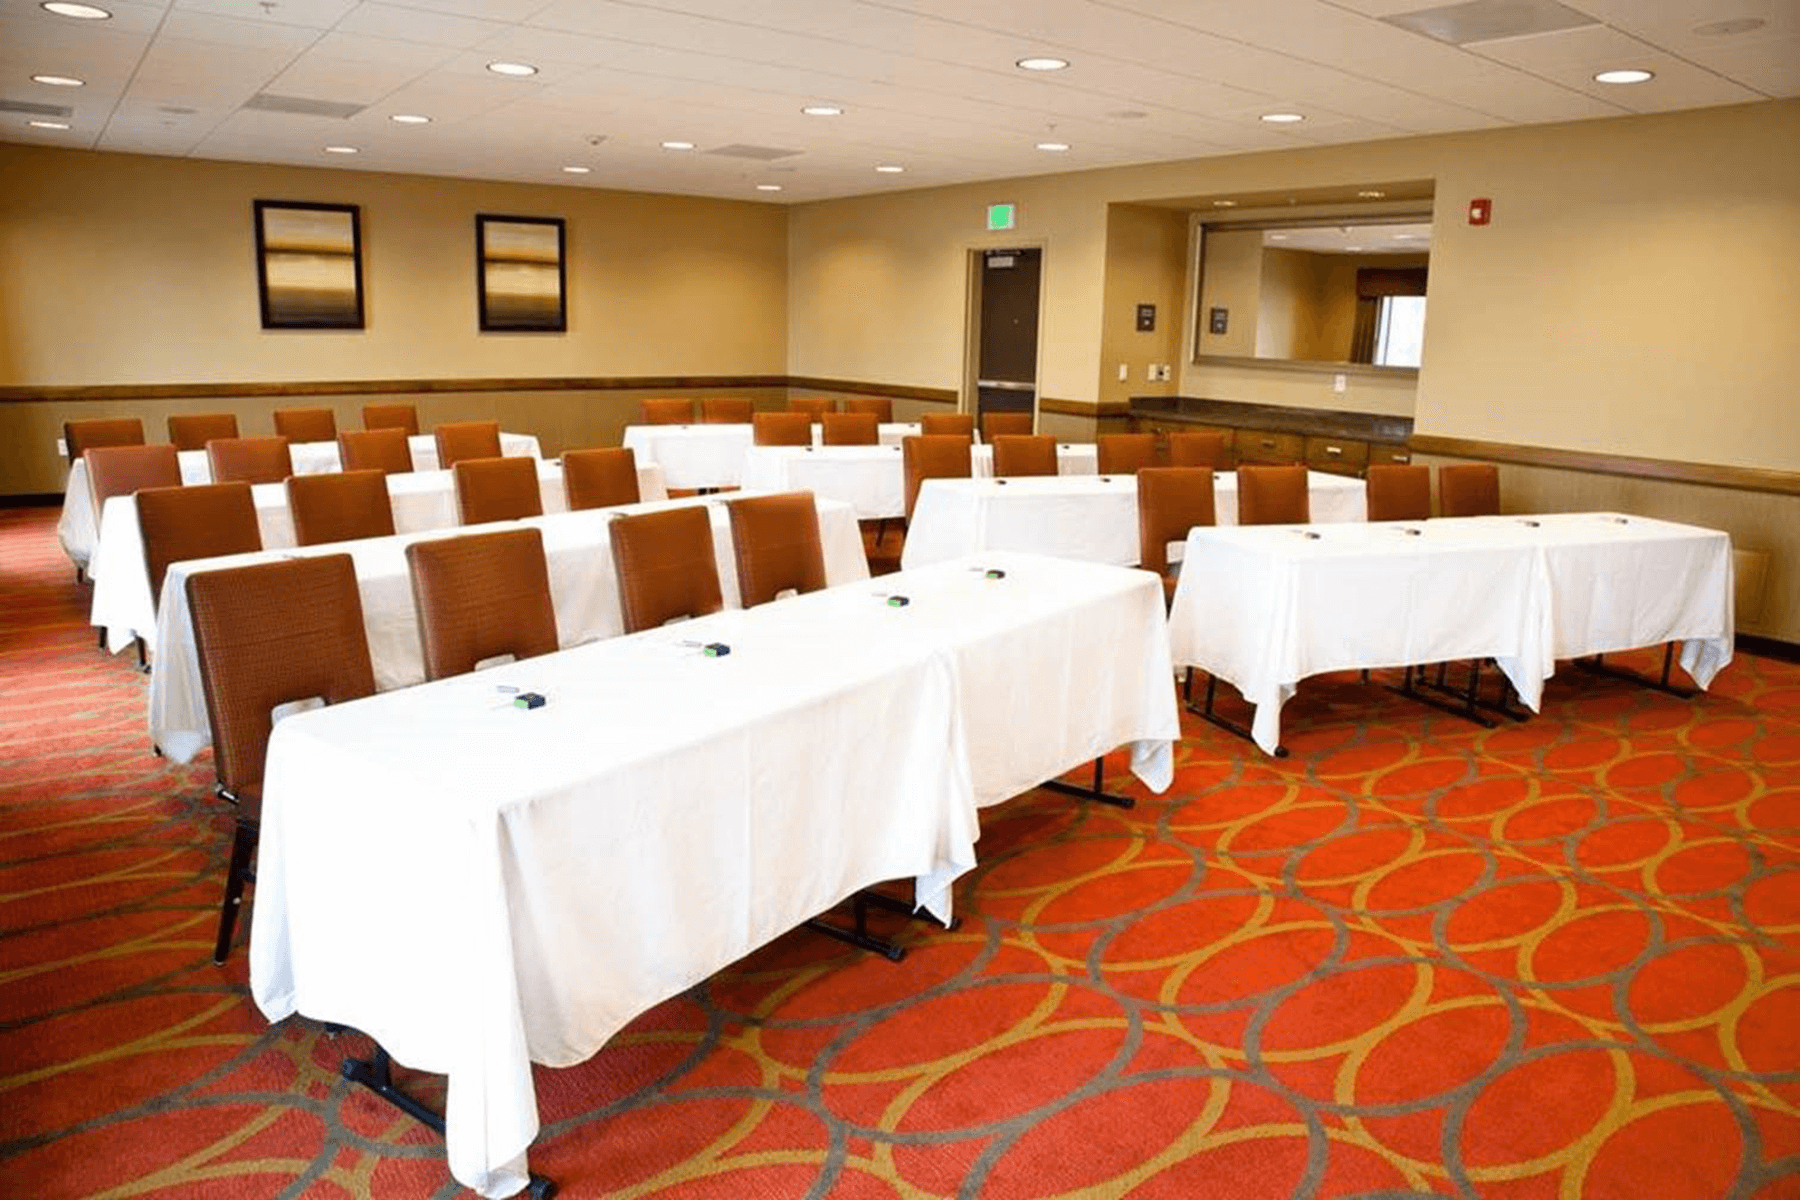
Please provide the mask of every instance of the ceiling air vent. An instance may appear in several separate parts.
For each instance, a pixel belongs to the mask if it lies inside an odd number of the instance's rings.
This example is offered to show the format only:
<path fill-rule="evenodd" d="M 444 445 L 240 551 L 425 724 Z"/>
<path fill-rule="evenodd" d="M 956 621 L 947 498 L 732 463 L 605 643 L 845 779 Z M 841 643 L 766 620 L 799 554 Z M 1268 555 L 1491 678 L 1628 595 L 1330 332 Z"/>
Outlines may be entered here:
<path fill-rule="evenodd" d="M 0 112 L 15 113 L 40 117 L 68 118 L 73 115 L 71 106 L 5 99 L 0 99 Z"/>
<path fill-rule="evenodd" d="M 705 154 L 761 161 L 770 161 L 799 155 L 804 151 L 735 143 L 706 150 Z"/>
<path fill-rule="evenodd" d="M 1548 33 L 1601 24 L 1595 18 L 1552 0 L 1473 0 L 1469 2 L 1388 15 L 1380 19 L 1399 27 L 1455 46 Z"/>
<path fill-rule="evenodd" d="M 356 115 L 364 110 L 365 105 L 329 101 L 303 97 L 287 96 L 264 92 L 256 95 L 242 105 L 242 109 L 249 110 L 345 119 Z"/>

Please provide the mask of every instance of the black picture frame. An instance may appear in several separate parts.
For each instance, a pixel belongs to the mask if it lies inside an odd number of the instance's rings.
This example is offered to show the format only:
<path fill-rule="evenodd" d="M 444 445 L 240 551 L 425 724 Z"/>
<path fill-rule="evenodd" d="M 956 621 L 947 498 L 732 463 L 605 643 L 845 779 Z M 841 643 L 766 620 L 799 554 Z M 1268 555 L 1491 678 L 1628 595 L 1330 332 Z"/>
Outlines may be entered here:
<path fill-rule="evenodd" d="M 566 223 L 563 218 L 482 213 L 475 216 L 476 270 L 478 325 L 481 332 L 539 332 L 562 333 L 567 332 Z M 554 230 L 553 249 L 544 234 Z"/>
<path fill-rule="evenodd" d="M 256 199 L 252 205 L 261 325 L 265 329 L 365 329 L 363 257 L 359 205 Z"/>

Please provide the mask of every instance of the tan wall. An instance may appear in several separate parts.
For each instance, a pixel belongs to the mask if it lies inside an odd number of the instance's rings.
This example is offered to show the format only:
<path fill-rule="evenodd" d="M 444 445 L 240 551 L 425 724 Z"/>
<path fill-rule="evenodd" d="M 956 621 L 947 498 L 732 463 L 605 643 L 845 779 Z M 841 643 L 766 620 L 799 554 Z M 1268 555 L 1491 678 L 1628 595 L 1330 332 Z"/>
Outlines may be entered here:
<path fill-rule="evenodd" d="M 1184 214 L 1163 209 L 1115 204 L 1108 209 L 1098 398 L 1102 404 L 1122 405 L 1135 395 L 1174 395 L 1177 386 L 1175 373 L 1167 382 L 1149 382 L 1146 371 L 1155 363 L 1174 367 L 1180 362 L 1187 272 L 1188 222 Z M 1155 330 L 1141 333 L 1135 326 L 1138 304 L 1156 305 Z M 1126 380 L 1118 379 L 1121 365 L 1126 369 Z"/>
<path fill-rule="evenodd" d="M 1261 256 L 1259 291 L 1255 322 L 1255 356 L 1261 358 L 1310 358 L 1311 338 L 1302 341 L 1303 320 L 1313 306 L 1317 256 L 1299 251 L 1279 250 L 1265 247 Z"/>
<path fill-rule="evenodd" d="M 1210 231 L 1203 239 L 1201 251 L 1201 284 L 1198 317 L 1198 347 L 1201 354 L 1250 357 L 1258 353 L 1264 258 L 1262 234 L 1260 230 Z M 1215 306 L 1227 309 L 1226 333 L 1212 334 L 1209 315 Z"/>
<path fill-rule="evenodd" d="M 785 368 L 786 216 L 775 206 L 581 189 L 0 146 L 0 383 L 11 385 L 551 375 L 781 374 Z M 259 198 L 355 203 L 362 207 L 367 327 L 364 331 L 262 330 L 257 298 L 251 201 Z M 480 333 L 476 322 L 473 219 L 477 211 L 564 217 L 568 223 L 568 334 Z"/>

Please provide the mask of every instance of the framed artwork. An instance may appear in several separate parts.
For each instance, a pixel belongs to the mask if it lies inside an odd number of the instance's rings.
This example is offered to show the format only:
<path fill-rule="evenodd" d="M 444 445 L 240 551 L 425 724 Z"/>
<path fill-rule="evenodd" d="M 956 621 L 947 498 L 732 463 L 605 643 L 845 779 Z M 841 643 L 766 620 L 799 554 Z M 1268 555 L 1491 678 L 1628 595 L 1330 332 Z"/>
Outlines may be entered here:
<path fill-rule="evenodd" d="M 253 203 L 262 327 L 268 329 L 295 328 L 364 329 L 363 289 L 359 206 L 258 200 Z"/>
<path fill-rule="evenodd" d="M 485 332 L 511 331 L 566 332 L 565 279 L 565 224 L 564 219 L 477 214 L 476 219 L 476 243 L 479 328 Z"/>

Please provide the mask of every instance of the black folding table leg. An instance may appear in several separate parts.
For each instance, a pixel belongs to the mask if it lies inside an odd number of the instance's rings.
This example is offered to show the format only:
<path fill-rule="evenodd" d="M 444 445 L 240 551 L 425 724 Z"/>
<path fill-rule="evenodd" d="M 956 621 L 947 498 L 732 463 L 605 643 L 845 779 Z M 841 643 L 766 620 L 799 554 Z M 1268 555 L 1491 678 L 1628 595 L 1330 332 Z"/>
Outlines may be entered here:
<path fill-rule="evenodd" d="M 1254 742 L 1253 734 L 1247 726 L 1225 717 L 1215 711 L 1217 678 L 1208 673 L 1204 707 L 1196 709 L 1191 703 L 1186 704 L 1187 710 L 1226 731 L 1247 741 Z M 1286 758 L 1290 754 L 1285 746 L 1278 745 L 1273 752 L 1273 757 Z"/>
<path fill-rule="evenodd" d="M 1135 798 L 1106 792 L 1104 788 L 1104 757 L 1094 759 L 1093 782 L 1091 787 L 1084 787 L 1059 780 L 1051 780 L 1038 785 L 1043 789 L 1062 794 L 1093 800 L 1123 808 L 1135 807 Z"/>
<path fill-rule="evenodd" d="M 1678 687 L 1669 682 L 1673 664 L 1674 642 L 1665 643 L 1665 651 L 1659 681 L 1632 670 L 1615 667 L 1605 663 L 1603 655 L 1597 654 L 1587 661 L 1578 660 L 1578 665 L 1591 673 L 1624 680 L 1682 699 L 1691 699 L 1695 694 L 1695 690 Z"/>

